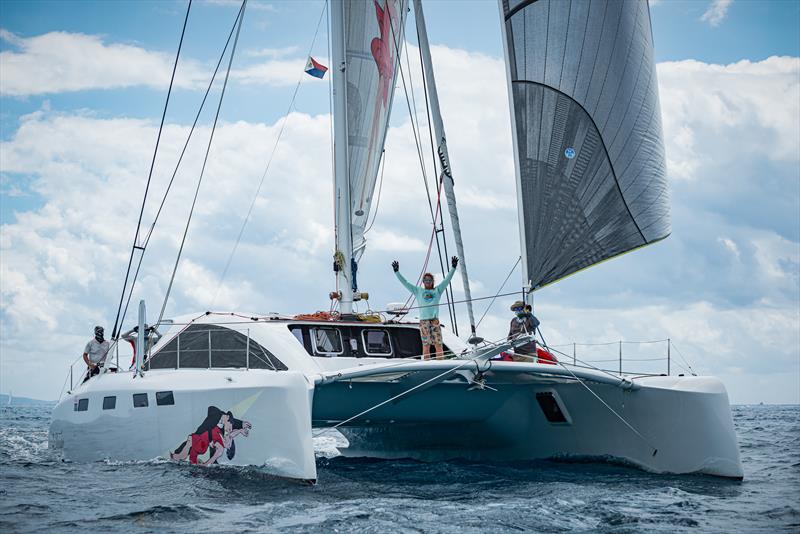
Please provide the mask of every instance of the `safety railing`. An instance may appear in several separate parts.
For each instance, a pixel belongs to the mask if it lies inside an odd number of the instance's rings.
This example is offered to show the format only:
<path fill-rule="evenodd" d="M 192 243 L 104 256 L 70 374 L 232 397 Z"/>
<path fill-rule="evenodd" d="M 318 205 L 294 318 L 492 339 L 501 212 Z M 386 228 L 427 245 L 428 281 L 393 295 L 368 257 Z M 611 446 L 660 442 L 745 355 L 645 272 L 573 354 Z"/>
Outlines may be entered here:
<path fill-rule="evenodd" d="M 661 340 L 633 341 L 620 340 L 611 342 L 593 343 L 571 343 L 551 345 L 548 347 L 554 350 L 562 361 L 571 363 L 576 366 L 591 367 L 618 374 L 663 375 L 671 375 L 676 365 L 686 373 L 694 374 L 692 367 L 681 353 L 677 349 L 671 338 Z M 674 350 L 681 360 L 675 360 L 672 355 Z"/>
<path fill-rule="evenodd" d="M 253 339 L 249 328 L 238 330 L 228 328 L 212 327 L 202 328 L 186 329 L 170 339 L 164 341 L 152 355 L 146 354 L 143 367 L 146 372 L 152 369 L 260 369 L 285 370 L 286 368 L 278 359 Z M 70 364 L 69 370 L 59 398 L 63 395 L 64 389 L 69 382 L 68 394 L 85 381 L 88 371 L 82 355 Z M 111 346 L 101 372 L 125 372 L 120 366 L 119 341 L 115 341 Z"/>

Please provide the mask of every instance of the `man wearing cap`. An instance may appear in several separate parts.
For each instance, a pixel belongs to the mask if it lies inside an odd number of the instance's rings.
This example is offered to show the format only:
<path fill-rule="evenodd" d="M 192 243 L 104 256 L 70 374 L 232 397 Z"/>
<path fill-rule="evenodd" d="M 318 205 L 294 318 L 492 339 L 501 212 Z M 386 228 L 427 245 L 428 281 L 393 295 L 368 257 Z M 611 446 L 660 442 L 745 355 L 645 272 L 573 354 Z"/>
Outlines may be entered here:
<path fill-rule="evenodd" d="M 425 273 L 422 278 L 423 287 L 413 285 L 404 278 L 399 271 L 399 262 L 396 260 L 392 262 L 392 267 L 398 279 L 414 296 L 420 306 L 420 333 L 423 349 L 422 359 L 428 359 L 430 351 L 430 345 L 434 345 L 437 359 L 443 359 L 443 346 L 440 323 L 438 318 L 439 304 L 440 299 L 455 273 L 458 262 L 458 258 L 454 255 L 451 260 L 451 269 L 440 284 L 434 287 L 434 276 L 430 273 Z"/>
<path fill-rule="evenodd" d="M 508 339 L 511 340 L 519 335 L 527 333 L 533 334 L 541 322 L 529 311 L 530 307 L 525 305 L 524 302 L 518 300 L 512 304 L 511 309 L 515 314 L 515 317 L 511 320 Z M 513 359 L 515 361 L 524 361 L 528 362 L 535 361 L 536 351 L 536 347 L 535 340 L 531 342 L 515 348 Z"/>
<path fill-rule="evenodd" d="M 87 374 L 84 382 L 93 376 L 99 374 L 101 366 L 105 360 L 110 347 L 109 342 L 104 339 L 104 330 L 102 326 L 96 326 L 94 330 L 95 337 L 86 344 L 83 355 L 83 359 L 88 367 Z"/>

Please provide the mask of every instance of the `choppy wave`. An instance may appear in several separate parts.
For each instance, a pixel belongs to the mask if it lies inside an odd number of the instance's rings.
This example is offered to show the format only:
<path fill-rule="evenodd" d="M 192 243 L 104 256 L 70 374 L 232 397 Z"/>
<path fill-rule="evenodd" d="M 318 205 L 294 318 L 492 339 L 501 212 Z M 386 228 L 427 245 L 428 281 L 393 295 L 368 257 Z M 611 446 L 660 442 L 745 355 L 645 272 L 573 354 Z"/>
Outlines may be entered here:
<path fill-rule="evenodd" d="M 654 475 L 616 463 L 554 462 L 520 462 L 496 464 L 461 462 L 424 463 L 410 460 L 357 459 L 340 456 L 338 449 L 347 443 L 337 432 L 323 432 L 314 439 L 320 482 L 312 487 L 275 477 L 256 467 L 197 468 L 160 459 L 143 462 L 99 462 L 87 464 L 64 462 L 47 446 L 48 408 L 0 408 L 0 531 L 5 532 L 164 532 L 262 532 L 266 531 L 295 532 L 414 532 L 427 531 L 465 533 L 532 531 L 549 532 L 576 531 L 653 532 L 710 531 L 800 531 L 800 406 L 736 406 L 733 411 L 745 473 L 743 483 L 704 476 Z"/>

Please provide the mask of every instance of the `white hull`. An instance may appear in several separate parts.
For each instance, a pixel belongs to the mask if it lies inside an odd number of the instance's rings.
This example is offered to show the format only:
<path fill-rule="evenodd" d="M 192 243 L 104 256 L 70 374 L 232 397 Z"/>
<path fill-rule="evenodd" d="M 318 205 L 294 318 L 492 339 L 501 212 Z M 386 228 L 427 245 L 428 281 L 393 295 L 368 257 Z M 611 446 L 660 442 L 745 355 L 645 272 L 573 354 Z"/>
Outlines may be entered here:
<path fill-rule="evenodd" d="M 232 412 L 238 419 L 249 422 L 252 426 L 247 435 L 235 438 L 235 454 L 230 460 L 224 453 L 217 463 L 235 465 L 263 465 L 276 475 L 315 481 L 316 473 L 310 422 L 310 411 L 313 388 L 302 374 L 288 371 L 279 373 L 259 370 L 182 370 L 150 371 L 143 377 L 132 378 L 132 373 L 108 373 L 94 378 L 63 399 L 55 408 L 49 434 L 50 447 L 62 449 L 64 458 L 75 461 L 95 461 L 99 460 L 130 461 L 167 459 L 206 418 L 209 406 Z M 173 392 L 174 405 L 157 405 L 156 392 Z M 133 394 L 147 394 L 148 407 L 134 407 Z M 109 396 L 117 397 L 115 409 L 103 409 L 103 399 Z M 75 411 L 75 405 L 83 399 L 88 399 L 87 411 Z M 207 459 L 208 450 L 198 460 Z"/>

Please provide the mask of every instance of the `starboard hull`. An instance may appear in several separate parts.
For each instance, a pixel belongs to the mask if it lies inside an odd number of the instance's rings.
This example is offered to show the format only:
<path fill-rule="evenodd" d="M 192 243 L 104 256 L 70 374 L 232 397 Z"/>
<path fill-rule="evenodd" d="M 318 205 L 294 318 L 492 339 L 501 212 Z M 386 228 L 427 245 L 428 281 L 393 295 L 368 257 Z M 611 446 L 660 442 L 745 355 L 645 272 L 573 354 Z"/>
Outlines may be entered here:
<path fill-rule="evenodd" d="M 698 473 L 742 479 L 743 474 L 727 394 L 721 382 L 710 377 L 653 377 L 637 379 L 638 388 L 628 390 L 605 384 L 590 383 L 585 386 L 573 380 L 524 377 L 508 380 L 496 374 L 486 382 L 494 389 L 469 389 L 466 383 L 448 382 L 385 405 L 338 428 L 349 440 L 349 447 L 341 451 L 344 455 L 389 458 L 412 458 L 429 461 L 460 458 L 479 461 L 504 461 L 555 458 L 618 460 L 657 473 Z M 350 382 L 317 387 L 314 405 L 315 426 L 334 425 L 398 393 L 395 384 L 374 382 Z M 547 417 L 548 402 L 557 404 L 561 417 Z"/>

